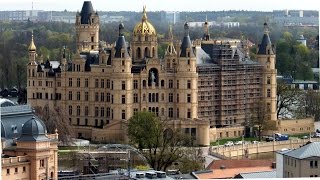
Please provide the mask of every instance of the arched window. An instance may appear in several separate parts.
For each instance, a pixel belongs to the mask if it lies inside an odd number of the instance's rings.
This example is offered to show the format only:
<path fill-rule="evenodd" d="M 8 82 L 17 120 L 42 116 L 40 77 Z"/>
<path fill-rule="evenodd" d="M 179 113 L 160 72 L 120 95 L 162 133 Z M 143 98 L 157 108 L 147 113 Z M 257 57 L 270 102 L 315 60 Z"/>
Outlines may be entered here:
<path fill-rule="evenodd" d="M 136 54 L 137 54 L 137 58 L 141 58 L 141 50 L 139 46 L 136 51 L 137 51 Z"/>
<path fill-rule="evenodd" d="M 144 53 L 144 57 L 149 57 L 149 51 L 148 47 L 146 47 Z"/>

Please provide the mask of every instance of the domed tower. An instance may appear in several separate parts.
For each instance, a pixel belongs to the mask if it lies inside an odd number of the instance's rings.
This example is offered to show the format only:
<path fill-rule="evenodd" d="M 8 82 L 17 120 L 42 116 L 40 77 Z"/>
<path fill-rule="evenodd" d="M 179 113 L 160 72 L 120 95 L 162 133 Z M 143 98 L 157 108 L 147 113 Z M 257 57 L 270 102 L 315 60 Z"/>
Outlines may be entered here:
<path fill-rule="evenodd" d="M 26 155 L 30 164 L 30 169 L 34 169 L 34 173 L 30 174 L 30 179 L 38 180 L 43 179 L 57 179 L 58 162 L 57 161 L 57 150 L 58 150 L 57 146 L 58 140 L 56 139 L 51 139 L 47 137 L 47 133 L 45 125 L 41 120 L 34 116 L 22 126 L 22 132 L 21 136 L 17 140 L 17 148 L 16 148 L 18 155 Z"/>
<path fill-rule="evenodd" d="M 261 43 L 258 48 L 257 57 L 258 62 L 264 66 L 263 70 L 262 95 L 262 100 L 268 111 L 269 116 L 268 119 L 273 120 L 277 120 L 276 111 L 276 91 L 277 81 L 276 77 L 277 71 L 275 67 L 276 56 L 275 51 L 274 45 L 272 44 L 269 36 L 269 32 L 267 23 L 264 23 L 264 34 Z"/>
<path fill-rule="evenodd" d="M 91 1 L 84 1 L 82 9 L 80 13 L 78 12 L 76 16 L 76 24 L 75 22 L 76 30 L 76 38 L 77 48 L 79 52 L 88 51 L 98 51 L 99 45 L 99 17 L 97 12 L 93 10 L 93 7 Z"/>
<path fill-rule="evenodd" d="M 143 59 L 146 58 L 157 58 L 157 53 L 158 55 L 157 48 L 158 45 L 157 40 L 157 34 L 155 29 L 152 24 L 148 21 L 146 10 L 146 8 L 144 5 L 143 9 L 143 13 L 141 21 L 135 25 L 133 32 L 133 36 L 131 44 L 132 56 L 133 62 L 138 62 Z"/>
<path fill-rule="evenodd" d="M 28 94 L 27 92 L 28 99 L 28 103 L 32 103 L 30 102 L 33 101 L 34 96 L 34 92 L 35 94 L 37 90 L 36 84 L 37 80 L 38 65 L 36 61 L 36 55 L 37 57 L 36 51 L 36 47 L 34 41 L 33 33 L 32 31 L 32 36 L 30 44 L 28 48 L 29 60 L 28 64 L 27 65 L 27 88 Z M 39 65 L 41 68 L 40 64 Z"/>

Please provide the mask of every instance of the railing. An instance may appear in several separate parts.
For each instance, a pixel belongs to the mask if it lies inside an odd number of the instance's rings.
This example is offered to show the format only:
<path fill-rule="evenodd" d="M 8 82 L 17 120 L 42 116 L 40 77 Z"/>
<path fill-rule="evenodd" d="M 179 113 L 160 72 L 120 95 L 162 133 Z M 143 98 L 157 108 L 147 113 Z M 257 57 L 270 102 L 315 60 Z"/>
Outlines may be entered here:
<path fill-rule="evenodd" d="M 2 164 L 5 165 L 13 163 L 24 162 L 28 162 L 27 157 L 25 156 L 19 156 L 15 157 L 11 157 L 5 158 L 3 156 L 2 160 Z"/>

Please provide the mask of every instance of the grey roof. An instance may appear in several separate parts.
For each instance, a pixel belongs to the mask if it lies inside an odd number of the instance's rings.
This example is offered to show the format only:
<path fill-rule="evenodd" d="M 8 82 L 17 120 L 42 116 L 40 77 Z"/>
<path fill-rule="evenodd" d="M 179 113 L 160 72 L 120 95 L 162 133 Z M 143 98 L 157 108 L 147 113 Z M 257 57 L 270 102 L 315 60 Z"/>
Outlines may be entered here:
<path fill-rule="evenodd" d="M 35 116 L 32 116 L 22 127 L 22 134 L 18 140 L 21 141 L 40 141 L 49 140 L 47 136 L 46 135 L 46 129 L 45 125 L 40 119 Z"/>
<path fill-rule="evenodd" d="M 194 51 L 192 45 L 189 34 L 189 26 L 187 22 L 186 22 L 184 26 L 185 32 L 185 36 L 184 34 L 183 42 L 182 40 L 180 51 L 181 49 L 180 57 L 187 57 L 187 51 L 186 53 L 187 48 L 190 48 L 190 57 L 195 57 Z"/>
<path fill-rule="evenodd" d="M 243 173 L 238 174 L 244 179 L 253 179 L 251 178 L 258 179 L 272 178 L 276 178 L 276 170 L 272 170 L 274 171 L 265 171 L 259 172 Z"/>
<path fill-rule="evenodd" d="M 128 50 L 127 48 L 127 44 L 125 40 L 125 38 L 122 32 L 124 28 L 123 24 L 121 23 L 119 26 L 119 36 L 116 42 L 115 51 L 115 57 L 117 58 L 121 58 L 121 55 L 122 51 L 120 50 L 124 49 L 124 57 L 122 58 L 125 58 L 129 56 Z"/>
<path fill-rule="evenodd" d="M 298 159 L 303 159 L 311 157 L 320 157 L 320 142 L 310 142 L 312 143 L 307 143 L 307 144 L 299 148 L 288 152 L 283 155 L 288 156 Z"/>
<path fill-rule="evenodd" d="M 81 15 L 81 24 L 90 24 L 90 18 L 91 14 L 95 13 L 94 12 L 93 7 L 91 1 L 84 1 L 80 15 Z"/>

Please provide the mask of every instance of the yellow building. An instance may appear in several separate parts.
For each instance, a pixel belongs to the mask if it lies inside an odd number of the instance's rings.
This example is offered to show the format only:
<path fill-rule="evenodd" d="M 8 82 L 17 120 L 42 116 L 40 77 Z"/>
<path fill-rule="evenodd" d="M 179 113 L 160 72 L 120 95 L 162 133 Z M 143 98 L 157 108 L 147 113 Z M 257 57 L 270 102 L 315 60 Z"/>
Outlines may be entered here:
<path fill-rule="evenodd" d="M 45 126 L 42 121 L 35 116 L 31 107 L 27 105 L 15 106 L 13 104 L 7 107 L 1 107 L 1 128 L 2 164 L 2 179 L 6 180 L 7 179 L 36 180 L 57 179 L 58 161 L 57 149 L 58 141 L 58 134 L 47 134 Z"/>
<path fill-rule="evenodd" d="M 36 48 L 33 37 L 29 48 L 28 81 L 28 102 L 34 107 L 43 107 L 47 105 L 51 108 L 58 105 L 64 109 L 65 117 L 69 119 L 70 126 L 74 128 L 77 137 L 103 142 L 117 142 L 126 141 L 125 123 L 136 111 L 148 111 L 156 113 L 160 118 L 168 120 L 173 128 L 181 128 L 196 139 L 196 143 L 203 145 L 209 145 L 211 135 L 209 136 L 210 128 L 238 127 L 237 136 L 247 120 L 247 115 L 250 111 L 249 104 L 262 99 L 270 109 L 270 119 L 275 121 L 275 95 L 276 89 L 275 72 L 275 54 L 266 29 L 257 57 L 259 62 L 249 60 L 245 53 L 246 48 L 239 47 L 239 44 L 221 40 L 211 40 L 206 26 L 204 39 L 192 42 L 189 35 L 189 26 L 187 21 L 184 25 L 184 37 L 179 45 L 173 43 L 172 33 L 163 59 L 158 58 L 158 49 L 157 32 L 147 17 L 146 7 L 143 8 L 141 21 L 137 23 L 133 30 L 131 43 L 126 42 L 123 32 L 124 26 L 121 22 L 119 26 L 119 35 L 115 44 L 106 46 L 99 42 L 99 15 L 94 11 L 90 1 L 85 1 L 81 11 L 76 18 L 76 34 L 77 52 L 73 60 L 66 59 L 65 53 L 60 61 L 48 61 L 44 63 L 36 60 Z"/>

